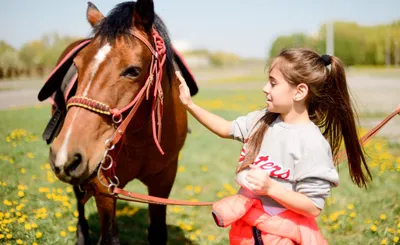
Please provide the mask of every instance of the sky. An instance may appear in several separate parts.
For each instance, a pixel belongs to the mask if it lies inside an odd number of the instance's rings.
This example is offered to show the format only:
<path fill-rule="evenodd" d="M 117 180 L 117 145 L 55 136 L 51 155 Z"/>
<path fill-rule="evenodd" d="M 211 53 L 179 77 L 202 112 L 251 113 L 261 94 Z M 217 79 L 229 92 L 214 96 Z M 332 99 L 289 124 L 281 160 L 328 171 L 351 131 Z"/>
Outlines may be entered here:
<path fill-rule="evenodd" d="M 400 0 L 277 0 L 154 0 L 156 13 L 163 19 L 175 44 L 181 48 L 203 48 L 213 51 L 219 51 L 232 52 L 244 57 L 262 58 L 266 56 L 274 40 L 280 35 L 285 35 L 300 32 L 311 34 L 316 33 L 322 24 L 331 21 L 352 21 L 364 25 L 374 25 L 390 23 L 395 20 L 400 20 Z M 56 32 L 63 35 L 87 37 L 91 29 L 86 18 L 87 0 L 67 0 L 63 1 L 55 0 L 0 0 L 0 38 L 18 49 L 26 42 L 39 39 L 46 33 Z M 116 4 L 123 1 L 111 0 L 91 0 L 105 16 Z"/>

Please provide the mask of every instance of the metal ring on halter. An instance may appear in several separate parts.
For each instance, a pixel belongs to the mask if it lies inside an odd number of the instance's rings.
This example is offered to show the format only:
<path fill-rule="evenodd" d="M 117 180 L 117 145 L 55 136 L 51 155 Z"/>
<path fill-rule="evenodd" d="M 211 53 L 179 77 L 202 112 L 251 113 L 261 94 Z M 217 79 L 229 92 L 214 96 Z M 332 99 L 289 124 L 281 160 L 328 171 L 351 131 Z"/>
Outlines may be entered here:
<path fill-rule="evenodd" d="M 111 188 L 114 187 L 118 187 L 114 184 L 112 183 L 108 185 L 108 190 L 110 194 L 115 194 L 116 195 L 112 190 Z"/>
<path fill-rule="evenodd" d="M 99 182 L 105 187 L 109 187 L 109 185 L 104 183 L 101 179 L 100 176 L 100 168 L 97 172 L 97 177 Z"/>
<path fill-rule="evenodd" d="M 109 155 L 107 154 L 105 157 L 101 162 L 100 168 L 104 170 L 108 170 L 111 169 L 112 165 L 113 167 L 113 158 Z M 103 163 L 105 163 L 108 158 L 110 161 L 110 162 L 109 166 L 105 167 L 103 167 Z"/>
<path fill-rule="evenodd" d="M 122 114 L 113 114 L 112 117 L 112 121 L 116 124 L 118 124 L 122 122 L 123 118 Z"/>
<path fill-rule="evenodd" d="M 82 185 L 78 185 L 78 187 L 79 191 L 83 193 L 87 193 L 87 190 L 83 190 L 81 186 Z"/>
<path fill-rule="evenodd" d="M 114 138 L 114 137 L 110 138 L 105 141 L 105 147 L 107 151 L 110 151 L 114 149 L 115 147 L 115 145 L 112 145 L 110 144 Z"/>
<path fill-rule="evenodd" d="M 108 178 L 108 179 L 110 183 L 115 185 L 117 188 L 119 186 L 120 182 L 118 177 L 114 175 L 113 178 L 117 181 L 115 183 L 111 180 L 113 179 Z"/>

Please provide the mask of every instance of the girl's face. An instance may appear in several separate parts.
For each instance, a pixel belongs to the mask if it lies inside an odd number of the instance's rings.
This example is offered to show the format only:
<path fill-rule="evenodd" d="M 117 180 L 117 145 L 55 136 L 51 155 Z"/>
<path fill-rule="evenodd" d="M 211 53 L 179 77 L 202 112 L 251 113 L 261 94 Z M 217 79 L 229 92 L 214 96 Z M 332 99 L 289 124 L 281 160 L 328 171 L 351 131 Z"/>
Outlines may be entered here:
<path fill-rule="evenodd" d="M 269 74 L 269 82 L 264 86 L 263 91 L 266 95 L 266 102 L 268 106 L 268 111 L 281 114 L 288 114 L 293 107 L 295 94 L 296 94 L 297 90 L 296 86 L 293 85 L 286 81 L 279 69 L 279 63 L 275 64 Z"/>

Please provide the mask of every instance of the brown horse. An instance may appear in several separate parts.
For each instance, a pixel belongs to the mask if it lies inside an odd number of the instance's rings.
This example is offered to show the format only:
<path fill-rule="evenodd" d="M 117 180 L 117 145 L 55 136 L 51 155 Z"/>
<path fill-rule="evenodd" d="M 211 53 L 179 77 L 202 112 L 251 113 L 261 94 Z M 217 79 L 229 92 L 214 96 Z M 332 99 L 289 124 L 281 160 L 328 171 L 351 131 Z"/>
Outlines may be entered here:
<path fill-rule="evenodd" d="M 79 75 L 74 99 L 69 101 L 69 108 L 63 125 L 57 137 L 50 148 L 50 161 L 54 172 L 59 179 L 76 186 L 90 183 L 103 190 L 116 185 L 122 188 L 131 180 L 138 179 L 147 186 L 149 195 L 167 198 L 173 185 L 177 169 L 178 155 L 185 141 L 187 133 L 187 114 L 179 99 L 178 81 L 173 71 L 172 50 L 166 29 L 160 18 L 154 12 L 153 0 L 138 0 L 119 4 L 106 17 L 90 2 L 87 11 L 87 18 L 93 29 L 93 40 L 73 59 Z M 101 225 L 99 244 L 120 244 L 116 224 L 116 200 L 108 197 L 96 195 L 95 198 Z M 148 231 L 149 244 L 167 244 L 166 206 L 149 204 L 150 225 Z M 79 202 L 84 196 L 78 189 L 74 187 L 78 202 L 79 219 L 78 224 L 78 244 L 88 244 L 88 224 L 84 216 L 84 206 Z M 154 38 L 155 32 L 160 34 L 165 44 L 165 65 L 156 62 L 162 57 L 156 57 L 151 47 L 157 46 Z M 137 109 L 132 120 L 121 129 L 132 108 Z M 115 147 L 118 151 L 118 155 L 107 155 L 107 149 L 111 151 Z M 105 172 L 113 165 L 112 177 L 106 177 Z M 111 144 L 116 137 L 121 138 L 116 145 Z M 79 43 L 75 43 L 66 49 L 71 49 Z"/>

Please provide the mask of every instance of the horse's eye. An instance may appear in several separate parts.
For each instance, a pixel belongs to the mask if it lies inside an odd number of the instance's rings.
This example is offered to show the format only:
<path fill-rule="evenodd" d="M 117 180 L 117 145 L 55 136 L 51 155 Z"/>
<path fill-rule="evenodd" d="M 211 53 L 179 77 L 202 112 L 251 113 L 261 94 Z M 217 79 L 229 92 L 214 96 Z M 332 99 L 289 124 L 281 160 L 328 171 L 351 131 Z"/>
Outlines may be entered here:
<path fill-rule="evenodd" d="M 121 75 L 126 77 L 129 78 L 136 78 L 140 75 L 141 71 L 142 70 L 138 67 L 131 66 L 122 71 Z"/>

